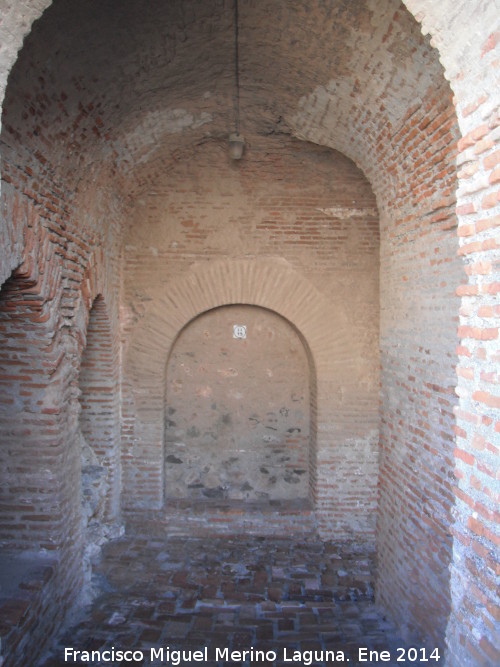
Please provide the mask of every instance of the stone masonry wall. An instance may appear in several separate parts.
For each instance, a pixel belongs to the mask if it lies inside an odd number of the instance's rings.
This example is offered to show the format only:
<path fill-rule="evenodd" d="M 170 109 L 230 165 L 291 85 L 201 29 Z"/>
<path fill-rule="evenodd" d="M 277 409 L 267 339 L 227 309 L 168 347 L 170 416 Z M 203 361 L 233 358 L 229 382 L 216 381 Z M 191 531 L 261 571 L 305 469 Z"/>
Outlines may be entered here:
<path fill-rule="evenodd" d="M 174 344 L 166 368 L 165 443 L 165 498 L 279 500 L 307 499 L 309 495 L 310 435 L 310 385 L 311 377 L 306 350 L 301 340 L 289 323 L 268 311 L 250 306 L 235 305 L 212 310 L 198 317 L 183 330 Z M 245 327 L 244 331 L 234 331 L 234 327 Z"/>

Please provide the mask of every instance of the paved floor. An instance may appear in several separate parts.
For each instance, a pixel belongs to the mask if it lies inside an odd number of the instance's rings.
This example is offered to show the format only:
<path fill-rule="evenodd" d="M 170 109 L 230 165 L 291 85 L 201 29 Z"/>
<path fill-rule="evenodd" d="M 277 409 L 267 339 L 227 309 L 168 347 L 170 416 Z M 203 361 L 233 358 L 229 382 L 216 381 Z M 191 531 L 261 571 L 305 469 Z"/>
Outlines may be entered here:
<path fill-rule="evenodd" d="M 404 647 L 391 625 L 374 607 L 372 587 L 373 559 L 362 552 L 342 552 L 339 547 L 313 539 L 256 537 L 247 535 L 242 537 L 220 536 L 214 538 L 178 536 L 168 538 L 150 537 L 123 537 L 108 544 L 95 570 L 94 583 L 100 594 L 89 609 L 85 610 L 60 637 L 39 667 L 56 667 L 69 664 L 116 665 L 290 665 L 410 665 L 439 665 L 439 661 L 420 662 L 413 660 L 398 662 L 398 647 Z M 101 659 L 89 660 L 92 654 L 64 652 L 70 648 L 80 651 L 99 651 Z M 369 660 L 369 650 L 389 652 Z M 132 654 L 119 655 L 118 651 L 135 651 L 135 661 Z M 366 652 L 360 655 L 359 648 L 365 646 Z"/>

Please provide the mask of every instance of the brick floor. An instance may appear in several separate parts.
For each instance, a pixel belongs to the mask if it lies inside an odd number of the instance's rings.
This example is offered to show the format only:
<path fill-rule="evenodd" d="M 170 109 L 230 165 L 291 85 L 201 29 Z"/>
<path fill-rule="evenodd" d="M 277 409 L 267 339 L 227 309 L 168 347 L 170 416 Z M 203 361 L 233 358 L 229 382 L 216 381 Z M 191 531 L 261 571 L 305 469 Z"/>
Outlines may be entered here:
<path fill-rule="evenodd" d="M 69 664 L 116 665 L 277 665 L 399 665 L 440 665 L 437 660 L 397 662 L 397 647 L 404 647 L 391 625 L 377 610 L 373 602 L 373 555 L 308 538 L 296 538 L 220 535 L 212 538 L 176 535 L 166 538 L 155 536 L 128 536 L 109 542 L 94 572 L 94 586 L 98 594 L 91 607 L 81 611 L 71 626 L 64 630 L 39 667 L 56 667 Z M 63 660 L 66 646 L 82 651 L 127 650 L 143 652 L 143 659 L 133 661 Z M 391 659 L 358 661 L 358 647 L 390 652 Z M 199 651 L 200 663 L 186 655 L 177 662 L 174 650 Z M 246 656 L 217 654 L 217 650 L 254 651 Z M 258 659 L 257 650 L 271 652 L 265 660 Z M 338 661 L 340 654 L 322 653 L 343 651 L 345 662 Z"/>

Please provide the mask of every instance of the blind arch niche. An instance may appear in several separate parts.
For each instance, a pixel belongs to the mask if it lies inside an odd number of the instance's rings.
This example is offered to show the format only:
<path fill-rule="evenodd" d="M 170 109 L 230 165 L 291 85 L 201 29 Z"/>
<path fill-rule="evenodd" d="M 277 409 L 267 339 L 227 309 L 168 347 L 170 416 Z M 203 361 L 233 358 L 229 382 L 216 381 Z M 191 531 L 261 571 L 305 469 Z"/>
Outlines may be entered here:
<path fill-rule="evenodd" d="M 311 366 L 305 346 L 296 330 L 287 320 L 271 310 L 255 306 L 242 304 L 218 307 L 201 314 L 184 327 L 174 344 L 167 364 L 165 402 L 165 501 L 180 499 L 279 500 L 306 500 L 309 496 L 311 456 Z"/>

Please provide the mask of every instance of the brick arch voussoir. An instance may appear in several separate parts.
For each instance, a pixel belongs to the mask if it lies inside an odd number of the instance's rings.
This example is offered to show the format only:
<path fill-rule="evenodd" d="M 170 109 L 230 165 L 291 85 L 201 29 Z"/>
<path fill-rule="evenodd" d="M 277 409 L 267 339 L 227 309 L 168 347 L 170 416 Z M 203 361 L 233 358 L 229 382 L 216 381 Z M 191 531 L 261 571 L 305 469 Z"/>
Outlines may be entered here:
<path fill-rule="evenodd" d="M 139 324 L 129 347 L 125 365 L 125 376 L 139 379 L 142 386 L 151 387 L 163 382 L 165 365 L 172 346 L 180 331 L 194 318 L 207 311 L 220 306 L 238 304 L 253 305 L 271 310 L 289 321 L 302 336 L 311 356 L 313 367 L 327 369 L 338 364 L 352 364 L 352 373 L 357 373 L 353 356 L 332 355 L 332 351 L 352 348 L 352 332 L 349 327 L 346 306 L 335 299 L 328 299 L 314 285 L 285 263 L 269 260 L 235 260 L 215 263 L 207 267 L 198 267 L 189 274 L 171 284 L 165 296 L 154 303 Z"/>

